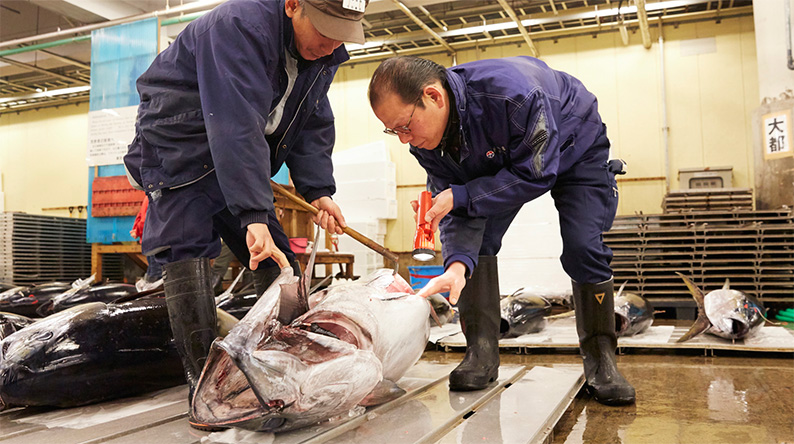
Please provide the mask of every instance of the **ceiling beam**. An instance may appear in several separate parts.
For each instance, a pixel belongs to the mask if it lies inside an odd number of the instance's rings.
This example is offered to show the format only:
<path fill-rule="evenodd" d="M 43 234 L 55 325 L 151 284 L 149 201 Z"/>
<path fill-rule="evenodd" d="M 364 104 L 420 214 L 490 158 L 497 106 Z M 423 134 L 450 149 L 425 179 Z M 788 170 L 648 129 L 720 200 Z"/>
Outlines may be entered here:
<path fill-rule="evenodd" d="M 640 31 L 644 48 L 649 50 L 651 47 L 651 41 L 649 29 L 648 18 L 646 7 L 646 0 L 635 0 Z"/>
<path fill-rule="evenodd" d="M 455 54 L 456 52 L 441 36 L 426 25 L 421 19 L 411 12 L 409 8 L 403 4 L 400 0 L 393 0 L 394 3 L 410 18 L 426 32 L 429 34 L 443 46 L 452 54 Z"/>
<path fill-rule="evenodd" d="M 507 0 L 497 0 L 502 7 L 508 15 L 516 24 L 518 29 L 528 46 L 530 53 L 531 57 L 538 57 L 538 52 L 529 34 L 526 29 L 523 25 L 513 9 L 507 2 Z"/>
<path fill-rule="evenodd" d="M 0 57 L 0 61 L 5 63 L 23 68 L 32 71 L 38 72 L 46 75 L 64 80 L 70 83 L 86 84 L 89 83 L 83 80 L 67 76 L 45 69 L 29 64 L 10 59 L 6 57 Z"/>

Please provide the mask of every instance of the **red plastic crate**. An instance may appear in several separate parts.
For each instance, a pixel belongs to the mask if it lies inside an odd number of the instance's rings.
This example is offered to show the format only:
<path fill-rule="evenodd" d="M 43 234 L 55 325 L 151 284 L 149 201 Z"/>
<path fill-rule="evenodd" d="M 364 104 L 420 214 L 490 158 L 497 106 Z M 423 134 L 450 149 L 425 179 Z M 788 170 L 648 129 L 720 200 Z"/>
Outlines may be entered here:
<path fill-rule="evenodd" d="M 92 199 L 91 208 L 93 217 L 135 216 L 139 212 L 142 201 L 145 195 L 144 191 L 133 189 L 130 184 L 126 176 L 107 176 L 105 177 L 97 177 L 93 180 L 92 189 Z"/>

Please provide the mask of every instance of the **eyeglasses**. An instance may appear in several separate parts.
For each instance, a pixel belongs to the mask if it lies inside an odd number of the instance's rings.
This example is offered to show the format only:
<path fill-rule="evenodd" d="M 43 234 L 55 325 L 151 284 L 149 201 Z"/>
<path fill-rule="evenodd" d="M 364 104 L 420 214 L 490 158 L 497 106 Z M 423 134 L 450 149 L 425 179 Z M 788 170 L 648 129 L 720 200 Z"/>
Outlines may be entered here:
<path fill-rule="evenodd" d="M 410 134 L 411 132 L 409 126 L 411 122 L 414 113 L 419 102 L 417 101 L 415 104 L 411 114 L 408 121 L 405 125 L 397 127 L 391 128 L 385 128 L 383 131 L 384 133 L 395 136 Z"/>

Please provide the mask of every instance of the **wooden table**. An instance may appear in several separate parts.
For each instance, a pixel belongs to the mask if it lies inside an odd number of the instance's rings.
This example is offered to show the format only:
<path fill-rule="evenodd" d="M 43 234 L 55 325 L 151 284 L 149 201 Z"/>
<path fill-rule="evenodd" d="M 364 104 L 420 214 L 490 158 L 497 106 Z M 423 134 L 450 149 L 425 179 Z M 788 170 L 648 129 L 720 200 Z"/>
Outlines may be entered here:
<path fill-rule="evenodd" d="M 342 276 L 351 280 L 354 276 L 353 274 L 354 254 L 343 254 L 323 252 L 318 252 L 316 255 L 314 265 L 324 265 L 341 264 L 344 266 Z M 310 254 L 308 253 L 297 253 L 296 258 L 304 271 L 308 265 Z M 316 277 L 313 269 L 312 273 L 312 277 Z M 326 268 L 326 275 L 329 274 L 328 268 Z"/>
<path fill-rule="evenodd" d="M 148 262 L 145 256 L 141 252 L 141 245 L 136 242 L 126 242 L 122 243 L 108 244 L 93 243 L 91 256 L 92 270 L 92 274 L 96 274 L 95 282 L 102 282 L 102 259 L 101 255 L 107 253 L 122 253 L 127 255 L 130 259 L 144 270 L 148 269 Z"/>

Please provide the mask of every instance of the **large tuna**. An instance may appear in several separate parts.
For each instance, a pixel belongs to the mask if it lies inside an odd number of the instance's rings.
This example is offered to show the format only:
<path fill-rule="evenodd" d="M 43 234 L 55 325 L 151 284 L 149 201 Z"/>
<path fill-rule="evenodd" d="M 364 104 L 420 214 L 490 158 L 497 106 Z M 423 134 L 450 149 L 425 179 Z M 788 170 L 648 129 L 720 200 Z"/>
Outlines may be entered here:
<path fill-rule="evenodd" d="M 35 320 L 27 317 L 11 313 L 0 312 L 0 340 L 1 340 L 10 335 L 33 323 Z"/>
<path fill-rule="evenodd" d="M 36 311 L 38 315 L 45 317 L 49 315 L 66 309 L 74 306 L 91 302 L 103 302 L 108 303 L 127 296 L 138 293 L 137 289 L 134 285 L 121 283 L 107 283 L 93 286 L 73 288 L 53 297 L 47 302 L 41 305 Z"/>
<path fill-rule="evenodd" d="M 510 296 L 503 298 L 500 302 L 500 314 L 501 318 L 500 327 L 500 334 L 501 338 L 511 338 L 520 336 L 525 334 L 536 333 L 542 330 L 547 324 L 545 317 L 551 314 L 551 303 L 542 297 L 525 292 L 523 288 L 518 290 Z"/>
<path fill-rule="evenodd" d="M 334 285 L 312 296 L 313 308 L 308 309 L 306 284 L 299 283 L 290 268 L 285 268 L 246 316 L 236 325 L 225 339 L 215 341 L 196 390 L 191 409 L 197 420 L 212 426 L 233 426 L 258 431 L 280 432 L 312 424 L 347 412 L 358 405 L 375 405 L 399 395 L 401 391 L 394 383 L 420 358 L 428 340 L 430 306 L 426 300 L 413 294 L 406 282 L 389 270 L 383 270 L 358 281 Z"/>
<path fill-rule="evenodd" d="M 648 300 L 634 293 L 623 292 L 627 282 L 624 282 L 614 297 L 614 307 L 616 320 L 615 325 L 616 332 L 618 337 L 631 336 L 644 332 L 652 325 L 654 317 L 654 311 L 653 307 Z"/>
<path fill-rule="evenodd" d="M 166 307 L 163 299 L 148 299 L 116 304 L 92 302 L 51 315 L 17 331 L 0 341 L 0 410 L 14 406 L 50 406 L 69 407 L 136 394 L 184 383 L 184 374 L 172 340 Z"/>
<path fill-rule="evenodd" d="M 72 284 L 65 282 L 54 282 L 50 283 L 15 287 L 0 293 L 0 311 L 17 314 L 29 317 L 39 317 L 36 311 L 39 307 L 50 301 L 50 299 L 72 288 Z"/>
<path fill-rule="evenodd" d="M 698 312 L 697 318 L 691 328 L 676 342 L 684 342 L 704 332 L 728 339 L 742 339 L 753 335 L 763 326 L 765 310 L 761 302 L 755 298 L 740 291 L 731 289 L 727 279 L 721 289 L 712 291 L 705 295 L 690 279 L 680 273 L 676 273 L 683 279 L 697 304 Z"/>

